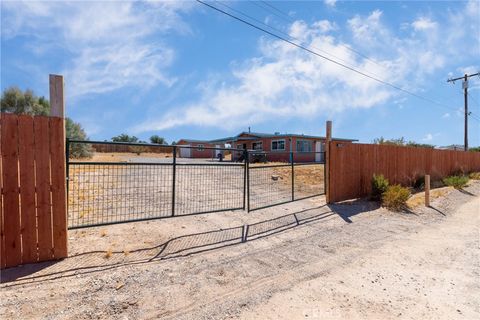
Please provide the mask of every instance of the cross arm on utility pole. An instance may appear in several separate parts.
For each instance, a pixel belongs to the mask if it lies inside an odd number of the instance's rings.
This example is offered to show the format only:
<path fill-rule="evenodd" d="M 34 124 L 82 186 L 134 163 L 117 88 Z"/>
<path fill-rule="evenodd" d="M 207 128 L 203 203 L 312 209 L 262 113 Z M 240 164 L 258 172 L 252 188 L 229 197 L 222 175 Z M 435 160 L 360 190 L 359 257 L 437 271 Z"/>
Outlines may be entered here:
<path fill-rule="evenodd" d="M 463 76 L 457 78 L 453 78 L 447 79 L 447 82 L 454 82 L 460 80 L 464 80 L 466 76 L 467 78 L 475 76 L 480 76 L 480 72 L 476 72 L 478 73 L 468 75 L 466 74 Z"/>

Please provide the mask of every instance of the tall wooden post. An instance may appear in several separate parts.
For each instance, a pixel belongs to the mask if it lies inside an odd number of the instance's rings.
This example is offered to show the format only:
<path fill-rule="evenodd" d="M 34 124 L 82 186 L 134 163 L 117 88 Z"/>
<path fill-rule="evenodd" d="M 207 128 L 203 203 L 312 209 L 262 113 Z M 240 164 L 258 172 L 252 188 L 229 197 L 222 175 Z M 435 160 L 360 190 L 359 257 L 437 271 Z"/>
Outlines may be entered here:
<path fill-rule="evenodd" d="M 53 209 L 52 215 L 53 243 L 54 250 L 53 254 L 55 259 L 63 258 L 67 257 L 67 221 L 66 172 L 65 168 L 66 164 L 66 156 L 65 143 L 66 139 L 65 130 L 65 114 L 64 87 L 63 75 L 49 75 L 50 103 L 51 108 L 50 112 L 50 116 L 56 118 L 51 120 L 50 134 L 51 136 L 50 148 L 56 156 L 51 158 L 52 199 Z"/>
<path fill-rule="evenodd" d="M 50 116 L 64 118 L 65 116 L 64 90 L 63 76 L 59 75 L 53 75 L 49 75 L 50 97 L 50 105 L 51 107 Z"/>
<path fill-rule="evenodd" d="M 325 178 L 324 176 L 325 181 L 324 182 L 325 186 L 326 200 L 327 203 L 331 203 L 331 193 L 330 172 L 330 146 L 332 135 L 331 133 L 332 129 L 332 121 L 327 121 L 326 124 L 326 133 L 325 150 L 326 154 L 325 169 Z"/>

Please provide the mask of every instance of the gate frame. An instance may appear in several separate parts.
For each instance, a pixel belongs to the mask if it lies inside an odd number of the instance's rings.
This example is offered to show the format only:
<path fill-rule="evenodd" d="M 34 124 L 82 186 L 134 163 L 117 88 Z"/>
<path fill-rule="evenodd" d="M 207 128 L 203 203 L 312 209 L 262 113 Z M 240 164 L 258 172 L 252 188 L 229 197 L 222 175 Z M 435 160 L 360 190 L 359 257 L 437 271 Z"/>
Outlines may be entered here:
<path fill-rule="evenodd" d="M 69 195 L 70 165 L 120 165 L 131 166 L 140 165 L 163 166 L 172 166 L 172 191 L 171 214 L 168 216 L 161 216 L 117 221 L 101 223 L 69 226 L 67 220 L 68 230 L 109 225 L 132 222 L 144 221 L 162 219 L 218 212 L 228 211 L 245 210 L 248 199 L 246 193 L 248 190 L 247 183 L 248 179 L 247 175 L 248 173 L 247 164 L 248 160 L 243 162 L 243 164 L 233 163 L 215 164 L 217 163 L 177 163 L 177 153 L 180 148 L 187 148 L 192 149 L 197 147 L 191 146 L 138 143 L 103 141 L 78 140 L 74 139 L 65 139 L 66 147 L 65 155 L 66 155 L 66 185 L 67 194 L 66 196 L 68 204 Z M 230 167 L 243 167 L 243 177 L 242 200 L 242 206 L 238 207 L 226 208 L 182 214 L 175 214 L 176 190 L 176 166 L 207 166 Z M 70 147 L 72 143 L 88 144 L 107 145 L 137 146 L 150 147 L 166 147 L 172 150 L 172 163 L 160 163 L 140 162 L 136 163 L 114 162 L 94 162 L 70 161 Z M 211 149 L 235 152 L 241 152 L 241 150 L 229 148 L 205 147 L 203 148 L 209 150 Z M 242 151 L 247 155 L 245 159 L 248 159 L 248 150 Z M 67 218 L 68 220 L 68 206 L 67 204 Z"/>

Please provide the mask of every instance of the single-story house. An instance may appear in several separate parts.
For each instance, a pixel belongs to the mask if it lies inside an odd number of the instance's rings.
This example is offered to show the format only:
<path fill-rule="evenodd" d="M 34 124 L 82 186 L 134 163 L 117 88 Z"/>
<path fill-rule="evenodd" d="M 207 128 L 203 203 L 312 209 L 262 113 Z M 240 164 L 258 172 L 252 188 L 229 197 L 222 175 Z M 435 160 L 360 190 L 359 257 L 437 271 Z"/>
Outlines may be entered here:
<path fill-rule="evenodd" d="M 453 150 L 464 151 L 465 148 L 464 145 L 460 145 L 454 144 L 452 145 L 446 146 L 442 146 L 436 147 L 437 149 L 448 150 Z"/>
<path fill-rule="evenodd" d="M 273 161 L 286 162 L 290 161 L 290 153 L 294 151 L 294 158 L 295 162 L 323 162 L 324 158 L 325 144 L 326 137 L 300 134 L 282 133 L 277 132 L 273 134 L 252 132 L 241 132 L 237 136 L 211 140 L 194 140 L 182 139 L 176 144 L 194 146 L 200 148 L 209 146 L 218 148 L 222 148 L 226 145 L 230 145 L 231 148 L 242 150 L 247 150 L 267 154 L 267 161 Z M 179 156 L 183 157 L 198 158 L 206 157 L 210 158 L 215 157 L 220 150 L 211 150 L 201 153 L 196 149 L 192 149 L 191 153 L 185 152 Z M 351 143 L 359 140 L 351 139 L 332 138 L 333 141 L 345 143 Z M 242 152 L 236 152 L 232 154 L 232 161 L 236 161 L 242 156 Z"/>

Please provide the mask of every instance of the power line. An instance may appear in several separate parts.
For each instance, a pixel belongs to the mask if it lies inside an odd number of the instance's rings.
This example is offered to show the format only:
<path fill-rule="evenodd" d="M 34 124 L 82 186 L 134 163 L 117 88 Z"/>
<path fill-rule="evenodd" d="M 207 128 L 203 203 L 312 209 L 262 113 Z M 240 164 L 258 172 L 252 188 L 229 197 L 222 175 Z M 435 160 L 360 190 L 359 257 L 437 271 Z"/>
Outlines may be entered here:
<path fill-rule="evenodd" d="M 270 4 L 266 1 L 260 1 L 260 2 L 273 9 L 281 14 L 285 16 L 290 20 L 293 20 L 291 16 L 286 13 L 274 6 Z"/>
<path fill-rule="evenodd" d="M 291 17 L 287 15 L 287 18 L 282 15 L 278 15 L 277 13 L 273 12 L 264 6 L 262 5 L 260 5 L 260 3 L 256 1 L 249 1 L 249 3 L 252 3 L 263 10 L 285 21 L 286 22 L 291 22 L 292 20 L 292 18 Z"/>
<path fill-rule="evenodd" d="M 219 1 L 213 0 L 215 2 L 227 8 L 232 11 L 237 13 L 247 18 L 265 26 L 291 39 L 292 40 L 299 41 L 297 42 L 302 43 L 305 42 L 298 38 L 294 37 L 287 33 L 270 25 L 251 16 L 241 11 L 231 7 L 224 3 Z M 308 45 L 309 48 L 313 48 L 329 56 L 334 58 L 338 61 L 342 61 L 346 66 L 348 62 L 328 52 L 317 47 L 312 45 Z M 376 77 L 380 77 L 376 74 L 365 70 L 361 70 L 366 73 L 367 73 Z M 351 67 L 350 65 L 347 66 Z"/>
<path fill-rule="evenodd" d="M 476 102 L 479 107 L 480 105 L 480 103 L 474 98 L 475 97 L 471 95 L 469 91 L 468 94 L 468 96 L 474 101 Z"/>
<path fill-rule="evenodd" d="M 479 117 L 476 113 L 470 112 L 470 118 L 471 118 L 478 121 L 480 124 L 480 115 Z M 479 109 L 480 111 L 480 105 L 477 100 L 473 99 L 473 96 L 468 93 L 468 96 L 478 104 L 476 105 Z"/>
<path fill-rule="evenodd" d="M 205 2 L 201 0 L 195 0 L 198 2 L 210 8 L 230 17 L 247 25 L 258 30 L 270 35 L 276 38 L 308 52 L 342 67 L 363 76 L 400 91 L 417 98 L 431 103 L 443 108 L 451 110 L 458 111 L 457 110 L 442 104 L 432 99 L 425 97 L 419 95 L 413 92 L 409 91 L 391 83 L 386 81 L 369 75 L 365 73 L 354 68 L 327 57 L 312 50 L 306 47 L 291 41 L 285 38 L 265 29 L 232 14 L 214 6 Z"/>
<path fill-rule="evenodd" d="M 345 45 L 343 45 L 339 43 L 338 45 L 343 47 L 350 51 L 375 64 L 385 69 L 386 69 L 385 66 L 382 65 L 377 62 L 368 56 L 364 54 L 359 51 L 354 49 L 349 46 Z M 289 18 L 290 22 L 295 22 L 295 19 L 294 19 L 280 9 L 271 4 L 270 4 L 266 1 L 259 1 L 261 2 L 277 11 L 281 13 Z"/>
<path fill-rule="evenodd" d="M 230 9 L 264 25 L 285 35 L 286 35 L 292 39 L 302 42 L 300 39 L 293 37 L 286 33 L 254 18 L 224 4 L 222 4 Z M 378 63 L 366 55 L 348 46 L 339 43 L 338 45 L 343 47 L 357 54 L 367 60 L 381 67 L 385 70 L 387 70 L 386 67 Z M 291 17 L 291 16 L 272 4 L 271 4 L 266 1 L 259 1 L 264 5 L 269 7 L 280 13 L 284 16 L 287 17 L 290 22 L 295 22 L 295 19 Z M 309 47 L 316 49 L 337 59 L 341 61 L 346 62 L 346 61 L 335 56 L 329 53 L 314 46 L 309 45 Z M 254 1 L 250 1 L 250 2 L 271 13 L 280 18 L 284 19 L 265 7 L 261 6 Z M 473 116 L 474 112 L 470 112 L 470 116 L 474 119 L 480 122 L 479 116 Z M 381 78 L 376 74 L 368 71 L 362 70 L 362 71 L 379 78 Z M 443 105 L 443 107 L 454 111 L 458 111 L 457 109 L 449 107 Z M 448 99 L 453 102 L 453 99 L 449 97 Z M 440 105 L 436 100 L 435 103 Z"/>
<path fill-rule="evenodd" d="M 386 70 L 385 66 L 382 65 L 378 63 L 362 53 L 350 47 L 345 45 L 339 44 L 341 46 L 361 56 L 367 60 L 372 62 Z M 286 17 L 292 22 L 296 21 L 289 15 L 280 9 L 266 1 L 260 1 L 260 2 L 269 7 L 280 13 Z M 341 61 L 345 62 L 345 61 L 318 48 L 313 46 L 309 46 L 326 53 Z M 468 114 L 474 119 L 480 121 L 478 116 L 472 116 L 474 115 L 473 111 Z M 264 23 L 261 23 L 272 28 L 273 29 L 285 34 L 277 29 L 274 28 Z M 366 72 L 377 77 L 379 76 L 374 73 L 366 71 Z M 277 16 L 279 16 L 269 10 L 266 10 L 273 14 Z M 290 36 L 290 38 L 297 40 L 299 40 L 295 38 Z M 449 109 L 453 110 L 458 111 L 458 110 L 451 108 Z M 449 98 L 449 100 L 453 101 L 453 99 Z M 235 11 L 235 9 L 231 8 L 231 9 Z M 251 18 L 255 21 L 256 19 Z M 262 7 L 265 11 L 266 9 Z M 249 16 L 244 14 L 244 16 Z M 252 3 L 256 4 L 256 2 Z M 475 99 L 472 100 L 476 101 Z"/>

